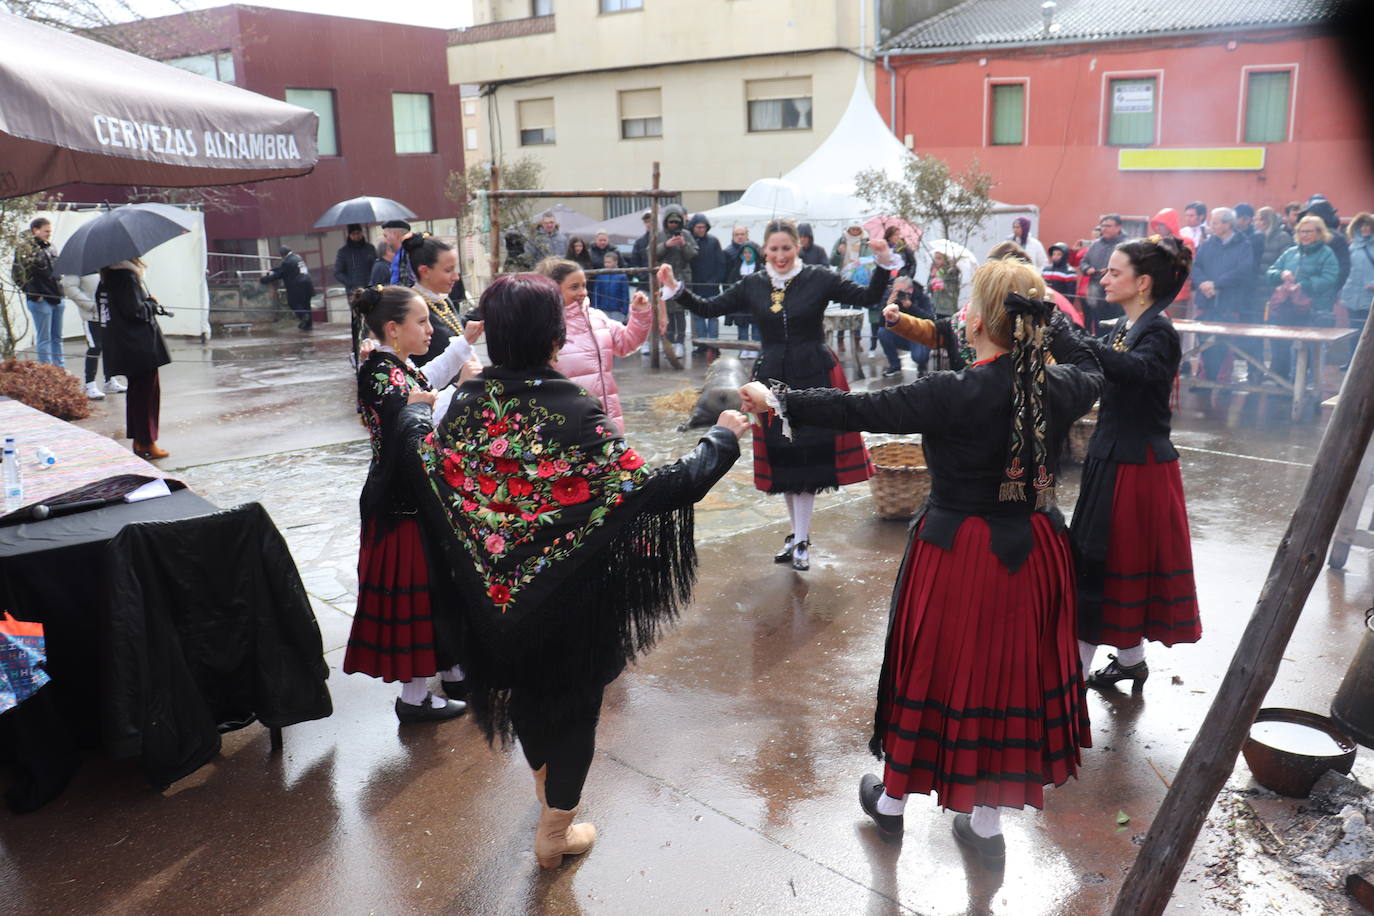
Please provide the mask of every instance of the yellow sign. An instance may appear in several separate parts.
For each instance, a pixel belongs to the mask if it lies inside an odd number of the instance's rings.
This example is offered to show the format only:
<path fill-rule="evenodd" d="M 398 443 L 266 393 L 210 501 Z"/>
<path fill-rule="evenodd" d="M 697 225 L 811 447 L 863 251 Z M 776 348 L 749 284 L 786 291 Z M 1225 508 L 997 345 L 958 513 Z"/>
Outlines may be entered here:
<path fill-rule="evenodd" d="M 1141 149 L 1119 149 L 1118 154 L 1118 167 L 1120 171 L 1187 170 L 1259 170 L 1264 167 L 1265 147 L 1237 147 L 1233 148 L 1202 148 L 1180 149 L 1149 148 Z"/>

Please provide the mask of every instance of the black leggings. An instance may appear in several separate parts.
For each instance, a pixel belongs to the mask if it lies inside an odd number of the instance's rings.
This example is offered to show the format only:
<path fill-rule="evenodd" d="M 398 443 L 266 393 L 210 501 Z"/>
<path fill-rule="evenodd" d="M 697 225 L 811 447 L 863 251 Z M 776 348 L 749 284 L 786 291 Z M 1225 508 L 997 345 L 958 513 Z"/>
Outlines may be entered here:
<path fill-rule="evenodd" d="M 102 352 L 103 332 L 103 325 L 97 322 L 87 321 L 85 323 L 88 346 L 85 356 L 85 382 L 90 383 L 95 381 L 100 357 Z"/>
<path fill-rule="evenodd" d="M 512 690 L 510 712 L 512 721 L 523 752 L 532 770 L 547 765 L 545 796 L 549 807 L 567 810 L 576 809 L 594 755 L 596 730 L 605 687 L 599 686 L 589 688 L 577 688 L 554 696 L 517 688 Z"/>

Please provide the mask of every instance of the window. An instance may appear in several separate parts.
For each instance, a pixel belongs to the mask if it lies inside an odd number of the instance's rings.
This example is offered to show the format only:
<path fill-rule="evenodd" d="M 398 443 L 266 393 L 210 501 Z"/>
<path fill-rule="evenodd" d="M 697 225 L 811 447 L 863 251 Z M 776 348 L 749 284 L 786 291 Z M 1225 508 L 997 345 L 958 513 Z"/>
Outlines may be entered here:
<path fill-rule="evenodd" d="M 464 129 L 465 141 L 465 150 L 476 150 L 478 146 L 477 128 L 473 127 L 468 127 Z"/>
<path fill-rule="evenodd" d="M 468 117 L 473 117 L 476 113 L 476 107 L 475 102 L 468 101 L 464 103 L 464 115 Z"/>
<path fill-rule="evenodd" d="M 553 144 L 555 141 L 553 98 L 545 98 L 517 101 L 517 111 L 521 146 Z"/>
<path fill-rule="evenodd" d="M 319 117 L 317 136 L 318 154 L 322 156 L 335 156 L 339 154 L 335 115 L 335 99 L 333 90 L 323 89 L 300 89 L 286 88 L 285 93 L 285 102 L 314 111 Z"/>
<path fill-rule="evenodd" d="M 643 9 L 643 0 L 600 0 L 600 12 L 605 13 L 639 9 Z"/>
<path fill-rule="evenodd" d="M 432 153 L 434 149 L 432 131 L 432 115 L 431 96 L 426 93 L 393 93 L 393 124 L 395 139 L 395 150 L 397 154 Z"/>
<path fill-rule="evenodd" d="M 621 124 L 621 137 L 625 139 L 661 137 L 663 133 L 661 111 L 661 89 L 622 90 L 619 94 L 619 101 Z"/>
<path fill-rule="evenodd" d="M 744 191 L 740 190 L 733 190 L 729 191 L 718 191 L 718 206 L 724 206 L 737 201 L 743 197 Z"/>
<path fill-rule="evenodd" d="M 748 130 L 752 132 L 780 130 L 808 130 L 812 125 L 811 77 L 792 78 L 746 81 L 746 93 L 748 104 Z"/>
<path fill-rule="evenodd" d="M 991 119 L 989 135 L 990 145 L 1022 145 L 1025 141 L 1025 95 L 1026 85 L 1021 83 L 991 85 Z"/>
<path fill-rule="evenodd" d="M 167 64 L 210 79 L 233 84 L 235 77 L 233 54 L 229 51 L 223 51 L 170 59 L 162 61 Z"/>
<path fill-rule="evenodd" d="M 651 198 L 645 197 L 634 197 L 632 198 L 608 198 L 604 200 L 604 219 L 610 219 L 632 213 L 641 213 L 651 208 L 653 202 Z M 681 204 L 681 198 L 679 196 L 672 198 L 659 198 L 660 215 L 663 208 L 672 203 Z"/>
<path fill-rule="evenodd" d="M 531 11 L 531 16 L 546 16 L 553 15 L 553 0 L 532 0 Z"/>
<path fill-rule="evenodd" d="M 1111 79 L 1109 85 L 1109 124 L 1107 141 L 1108 145 L 1133 146 L 1147 146 L 1155 143 L 1156 107 L 1158 103 L 1157 77 Z"/>
<path fill-rule="evenodd" d="M 1248 73 L 1246 96 L 1244 142 L 1249 143 L 1284 142 L 1288 139 L 1288 122 L 1292 77 L 1291 70 L 1278 71 L 1258 71 Z"/>

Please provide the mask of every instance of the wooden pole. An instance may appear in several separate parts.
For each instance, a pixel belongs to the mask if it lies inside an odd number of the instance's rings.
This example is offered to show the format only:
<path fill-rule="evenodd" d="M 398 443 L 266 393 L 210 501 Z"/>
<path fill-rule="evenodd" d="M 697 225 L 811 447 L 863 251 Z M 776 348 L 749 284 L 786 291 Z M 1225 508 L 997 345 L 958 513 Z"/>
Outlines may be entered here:
<path fill-rule="evenodd" d="M 499 165 L 493 159 L 490 172 L 490 188 L 488 194 L 488 200 L 490 232 L 490 256 L 491 276 L 493 280 L 499 275 L 501 263 L 500 253 L 501 245 L 499 210 Z"/>
<path fill-rule="evenodd" d="M 582 191 L 518 190 L 507 190 L 491 191 L 496 196 L 502 198 L 639 198 L 645 197 L 663 199 L 677 197 L 681 192 L 655 188 L 650 190 L 596 191 L 586 190 Z"/>
<path fill-rule="evenodd" d="M 659 208 L 659 199 L 656 194 L 651 197 L 651 216 L 647 249 L 648 266 L 650 270 L 649 285 L 649 295 L 652 312 L 652 322 L 650 336 L 651 369 L 660 369 L 660 337 L 662 330 L 659 321 L 658 297 L 659 287 L 656 276 L 657 261 L 656 256 L 656 248 L 660 215 Z M 652 165 L 652 190 L 658 192 L 660 183 L 660 162 L 654 161 Z"/>
<path fill-rule="evenodd" d="M 1324 560 L 1327 547 L 1374 428 L 1374 337 L 1367 320 L 1333 415 L 1323 437 L 1306 486 L 1275 556 L 1253 613 L 1206 718 L 1185 757 L 1114 904 L 1111 916 L 1156 916 L 1164 912 L 1198 834 L 1217 795 L 1226 782 L 1256 714 L 1274 680 L 1284 652 Z"/>

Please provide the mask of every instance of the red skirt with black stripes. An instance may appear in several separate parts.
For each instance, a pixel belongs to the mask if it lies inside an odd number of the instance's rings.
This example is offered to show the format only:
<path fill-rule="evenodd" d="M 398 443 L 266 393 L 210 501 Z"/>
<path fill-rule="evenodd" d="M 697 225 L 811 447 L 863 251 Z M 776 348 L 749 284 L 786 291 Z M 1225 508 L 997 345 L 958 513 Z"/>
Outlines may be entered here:
<path fill-rule="evenodd" d="M 1032 553 L 1014 574 L 992 552 L 988 525 L 982 518 L 968 517 L 959 528 L 952 551 L 913 537 L 883 666 L 889 679 L 877 714 L 884 728 L 885 791 L 896 798 L 907 793 L 935 794 L 940 806 L 967 813 L 975 806 L 1043 807 L 1043 786 L 1062 784 L 1078 772 L 1081 748 L 1092 746 L 1075 630 L 1076 594 L 1068 536 L 1039 512 L 1031 518 L 1034 542 Z"/>
<path fill-rule="evenodd" d="M 1144 464 L 1117 463 L 1100 615 L 1081 621 L 1085 641 L 1130 649 L 1146 639 L 1169 645 L 1197 642 L 1202 635 L 1194 576 L 1188 520 L 1179 461 L 1156 462 L 1151 449 Z"/>
<path fill-rule="evenodd" d="M 357 605 L 343 664 L 344 673 L 362 673 L 391 682 L 431 676 L 438 671 L 431 603 L 429 570 L 417 519 L 407 518 L 385 527 L 372 518 L 364 524 L 359 552 Z"/>
<path fill-rule="evenodd" d="M 875 471 L 860 432 L 832 433 L 824 430 L 804 429 L 794 430 L 794 439 L 789 441 L 782 435 L 780 418 L 768 417 L 763 426 L 756 422 L 752 425 L 755 487 L 767 493 L 817 492 L 868 480 Z M 842 366 L 832 350 L 833 363 L 828 379 L 830 387 L 848 391 L 849 387 Z"/>

